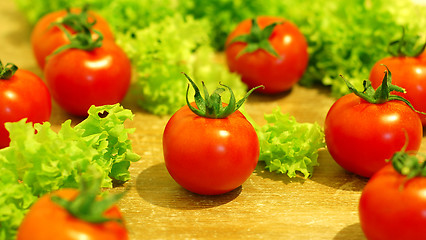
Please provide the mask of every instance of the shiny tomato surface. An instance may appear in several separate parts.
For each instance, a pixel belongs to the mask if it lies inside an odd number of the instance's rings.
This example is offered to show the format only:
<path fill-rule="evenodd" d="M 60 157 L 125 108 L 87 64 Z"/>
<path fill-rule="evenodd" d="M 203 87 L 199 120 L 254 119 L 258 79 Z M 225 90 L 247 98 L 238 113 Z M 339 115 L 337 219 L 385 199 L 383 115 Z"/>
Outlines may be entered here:
<path fill-rule="evenodd" d="M 53 24 L 68 14 L 66 10 L 61 10 L 59 11 L 51 12 L 42 17 L 36 24 L 33 29 L 31 35 L 31 44 L 34 55 L 40 68 L 43 69 L 46 63 L 46 58 L 51 54 L 59 47 L 69 43 L 70 42 L 68 38 L 64 32 L 58 27 Z M 99 31 L 103 34 L 104 39 L 114 40 L 113 34 L 106 20 L 98 14 L 90 10 L 88 13 L 89 18 L 88 19 L 90 23 L 96 20 L 96 24 L 92 28 Z M 76 32 L 71 28 L 65 25 L 65 27 L 72 35 Z M 70 11 L 77 14 L 82 11 L 76 8 Z M 92 35 L 94 39 L 98 38 L 97 33 L 93 32 Z"/>
<path fill-rule="evenodd" d="M 201 117 L 196 115 L 190 110 L 188 106 L 184 106 L 173 115 L 166 125 L 163 136 L 163 147 L 165 163 L 168 171 L 174 180 L 183 187 L 188 190 L 195 193 L 207 195 L 215 195 L 228 192 L 242 185 L 249 177 L 257 165 L 259 154 L 259 143 L 256 132 L 253 127 L 242 114 L 238 111 L 223 119 L 216 119 Z"/>
<path fill-rule="evenodd" d="M 68 200 L 75 198 L 79 191 L 75 189 L 62 189 L 50 194 L 44 195 L 32 206 L 18 229 L 17 240 L 45 240 L 49 239 L 62 240 L 128 240 L 128 234 L 123 222 L 113 221 L 109 221 L 102 223 L 90 223 L 79 219 L 69 214 L 69 212 L 51 200 L 51 196 L 55 195 Z M 106 211 L 104 215 L 110 218 L 123 219 L 122 215 L 117 206 L 114 205 Z"/>
<path fill-rule="evenodd" d="M 391 158 L 394 153 L 401 150 L 407 141 L 406 151 L 417 151 L 420 147 L 421 142 L 423 135 L 423 129 L 420 119 L 416 113 L 404 103 L 400 101 L 391 101 L 381 104 L 373 104 L 366 101 L 351 93 L 340 98 L 334 103 L 327 114 L 324 127 L 326 144 L 329 152 L 335 161 L 346 170 L 365 177 L 370 177 L 381 168 L 387 164 L 386 160 Z"/>
<path fill-rule="evenodd" d="M 383 74 L 386 69 L 382 64 L 386 65 L 392 73 L 392 84 L 399 86 L 405 89 L 407 93 L 399 93 L 395 92 L 394 94 L 399 95 L 407 99 L 413 106 L 417 110 L 426 113 L 426 58 L 422 58 L 420 57 L 389 57 L 382 59 L 375 64 L 372 69 L 370 75 L 370 80 L 373 87 L 376 88 L 382 83 L 383 78 Z M 419 114 L 423 125 L 426 125 L 426 114 Z"/>
<path fill-rule="evenodd" d="M 9 122 L 15 122 L 27 117 L 27 122 L 41 123 L 49 120 L 51 115 L 51 96 L 47 87 L 40 77 L 29 71 L 22 69 L 18 69 L 10 79 L 0 79 L 0 149 L 8 146 L 10 142 L 9 133 L 5 128 L 4 123 Z"/>
<path fill-rule="evenodd" d="M 255 91 L 270 94 L 282 92 L 290 89 L 294 84 L 298 82 L 305 72 L 308 62 L 308 50 L 307 41 L 296 25 L 285 19 L 280 17 L 261 16 L 257 18 L 258 25 L 262 29 L 275 22 L 280 23 L 275 26 L 273 31 L 268 40 L 279 56 L 275 56 L 268 52 L 262 49 L 249 53 L 245 53 L 239 56 L 239 54 L 247 45 L 247 43 L 241 42 L 230 42 L 236 37 L 250 32 L 252 24 L 250 19 L 242 21 L 230 34 L 227 39 L 225 50 L 227 62 L 230 71 L 238 73 L 241 77 L 242 81 L 247 84 L 250 89 L 262 85 L 266 88 L 260 88 Z"/>
<path fill-rule="evenodd" d="M 392 165 L 388 165 L 376 173 L 369 181 L 363 190 L 359 204 L 359 212 L 360 224 L 367 239 L 372 240 L 399 240 L 426 239 L 426 213 L 426 177 L 417 177 L 407 180 L 406 176 L 400 174 L 393 169 Z"/>
<path fill-rule="evenodd" d="M 101 47 L 88 51 L 77 49 L 68 49 L 53 56 L 46 65 L 45 70 L 45 78 L 48 86 L 55 101 L 65 110 L 71 114 L 79 116 L 87 116 L 87 112 L 91 105 L 101 106 L 102 105 L 119 103 L 125 96 L 129 87 L 131 79 L 131 62 L 121 48 L 112 41 L 104 40 Z"/>

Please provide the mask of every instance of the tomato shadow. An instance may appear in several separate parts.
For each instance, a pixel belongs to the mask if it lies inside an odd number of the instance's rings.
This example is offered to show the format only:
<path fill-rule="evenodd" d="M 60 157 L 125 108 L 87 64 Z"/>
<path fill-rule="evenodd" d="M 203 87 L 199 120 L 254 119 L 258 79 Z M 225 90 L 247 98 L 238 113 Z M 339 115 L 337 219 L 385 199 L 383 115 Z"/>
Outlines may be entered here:
<path fill-rule="evenodd" d="M 155 205 L 167 208 L 193 210 L 211 208 L 226 204 L 240 195 L 242 188 L 241 186 L 230 192 L 221 195 L 209 196 L 196 194 L 186 190 L 176 183 L 169 174 L 164 163 L 159 163 L 147 168 L 138 175 L 136 181 L 136 189 L 140 197 L 149 202 Z"/>
<path fill-rule="evenodd" d="M 368 178 L 362 177 L 347 171 L 335 162 L 327 150 L 323 149 L 318 152 L 318 160 L 319 166 L 314 167 L 314 171 L 312 176 L 310 180 L 325 186 L 331 187 L 339 191 L 361 191 L 364 187 L 368 181 Z"/>
<path fill-rule="evenodd" d="M 290 95 L 293 90 L 293 88 L 286 91 L 279 93 L 271 94 L 267 94 L 256 92 L 256 91 L 251 94 L 248 99 L 248 102 L 273 102 L 286 97 Z"/>
<path fill-rule="evenodd" d="M 352 224 L 345 227 L 337 233 L 333 240 L 364 240 L 366 239 L 362 231 L 361 227 L 359 223 L 354 223 L 356 224 Z"/>

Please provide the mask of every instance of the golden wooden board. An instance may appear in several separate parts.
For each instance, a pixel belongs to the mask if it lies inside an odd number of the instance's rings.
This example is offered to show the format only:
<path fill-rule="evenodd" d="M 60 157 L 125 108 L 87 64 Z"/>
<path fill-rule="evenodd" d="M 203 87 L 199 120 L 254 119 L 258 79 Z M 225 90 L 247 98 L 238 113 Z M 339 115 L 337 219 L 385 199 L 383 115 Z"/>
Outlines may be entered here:
<path fill-rule="evenodd" d="M 130 169 L 132 178 L 127 184 L 110 191 L 121 191 L 125 188 L 131 189 L 119 203 L 126 220 L 131 240 L 150 239 L 318 239 L 353 240 L 364 239 L 359 223 L 357 207 L 362 188 L 366 185 L 367 179 L 348 173 L 335 163 L 326 150 L 320 151 L 319 160 L 320 166 L 315 168 L 314 176 L 310 179 L 295 178 L 291 179 L 284 175 L 263 171 L 262 165 L 258 166 L 254 173 L 242 186 L 231 192 L 220 196 L 201 196 L 186 191 L 173 181 L 165 167 L 162 152 L 162 133 L 169 117 L 160 117 L 149 114 L 138 108 L 132 100 L 126 99 L 123 103 L 124 107 L 131 109 L 135 115 L 134 120 L 125 124 L 137 130 L 130 136 L 134 149 L 142 158 L 139 162 L 133 163 Z M 265 124 L 263 113 L 271 113 L 274 108 L 279 106 L 283 112 L 291 114 L 300 122 L 318 122 L 322 127 L 327 112 L 335 99 L 331 98 L 327 89 L 321 88 L 306 88 L 296 85 L 290 92 L 275 96 L 252 95 L 244 106 L 246 110 L 259 125 Z M 30 70 L 41 76 L 42 72 L 37 66 L 31 51 L 29 39 L 31 28 L 12 0 L 1 0 L 0 6 L 0 59 L 4 62 L 12 62 L 25 69 Z M 81 120 L 68 115 L 54 103 L 51 121 L 54 128 L 58 129 L 61 123 L 67 119 L 73 119 L 74 124 Z M 422 151 L 426 150 L 423 138 Z"/>

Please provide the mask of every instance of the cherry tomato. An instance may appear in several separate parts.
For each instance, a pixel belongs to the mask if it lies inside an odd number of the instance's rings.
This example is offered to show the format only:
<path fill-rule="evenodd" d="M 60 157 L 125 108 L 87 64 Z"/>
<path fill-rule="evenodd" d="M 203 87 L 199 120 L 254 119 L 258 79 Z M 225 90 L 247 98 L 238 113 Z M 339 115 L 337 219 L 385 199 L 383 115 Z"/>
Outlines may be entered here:
<path fill-rule="evenodd" d="M 405 143 L 407 133 L 408 139 L 407 150 L 417 151 L 420 147 L 423 134 L 422 125 L 418 115 L 407 105 L 401 101 L 390 101 L 379 104 L 372 104 L 352 93 L 342 97 L 335 102 L 330 109 L 326 117 L 324 128 L 327 147 L 329 152 L 335 161 L 346 170 L 365 177 L 370 177 L 387 163 L 385 160 L 390 158 L 394 152 L 401 150 Z"/>
<path fill-rule="evenodd" d="M 128 239 L 127 231 L 123 223 L 116 221 L 109 221 L 101 223 L 90 223 L 79 219 L 73 216 L 65 209 L 51 200 L 52 195 L 57 196 L 69 200 L 75 198 L 78 194 L 78 190 L 74 189 L 62 189 L 53 193 L 42 196 L 30 209 L 26 215 L 18 230 L 17 240 L 44 240 L 48 239 L 65 240 L 124 240 Z M 104 213 L 106 217 L 118 219 L 122 219 L 122 216 L 117 206 L 115 204 Z"/>
<path fill-rule="evenodd" d="M 373 66 L 369 77 L 373 87 L 376 88 L 381 84 L 383 77 L 383 72 L 386 70 L 385 65 L 392 71 L 392 82 L 397 85 L 405 89 L 406 93 L 396 93 L 394 94 L 402 96 L 412 104 L 415 109 L 421 112 L 426 112 L 426 59 L 422 60 L 420 56 L 418 57 L 387 57 L 380 60 Z M 426 115 L 423 114 L 419 114 L 423 125 L 426 125 Z"/>
<path fill-rule="evenodd" d="M 262 48 L 260 48 L 252 52 L 240 52 L 247 46 L 247 42 L 238 41 L 232 42 L 235 38 L 248 33 L 253 29 L 252 25 L 252 21 L 248 19 L 241 22 L 230 34 L 227 39 L 225 49 L 227 63 L 230 71 L 240 74 L 242 81 L 252 88 L 261 85 L 265 86 L 256 90 L 260 92 L 269 94 L 282 92 L 290 89 L 296 83 L 300 80 L 306 69 L 308 62 L 307 42 L 304 36 L 294 24 L 284 18 L 278 17 L 261 16 L 257 18 L 257 23 L 261 30 L 270 24 L 277 23 L 272 32 L 267 40 L 276 52 L 277 56 Z"/>
<path fill-rule="evenodd" d="M 387 240 L 426 239 L 426 217 L 425 213 L 426 207 L 426 177 L 417 177 L 407 180 L 406 176 L 399 174 L 391 165 L 387 165 L 375 174 L 369 181 L 363 190 L 360 200 L 359 209 L 360 224 L 367 239 L 372 240 Z"/>
<path fill-rule="evenodd" d="M 46 58 L 51 54 L 59 47 L 69 43 L 68 37 L 66 35 L 61 29 L 52 24 L 61 19 L 69 13 L 65 10 L 61 10 L 47 14 L 38 21 L 34 27 L 31 34 L 31 41 L 32 49 L 38 64 L 42 70 L 45 65 Z M 114 38 L 113 34 L 108 24 L 105 19 L 98 14 L 92 11 L 88 11 L 88 21 L 92 22 L 96 20 L 96 24 L 92 28 L 99 31 L 103 34 L 103 38 L 113 40 Z M 72 35 L 76 32 L 70 27 L 66 25 L 64 26 Z M 79 9 L 71 9 L 71 13 L 79 13 L 82 11 Z M 92 34 L 93 38 L 98 38 L 97 33 L 93 32 Z"/>
<path fill-rule="evenodd" d="M 27 122 L 41 123 L 49 120 L 51 115 L 51 97 L 48 89 L 40 77 L 29 71 L 22 69 L 18 69 L 10 79 L 0 79 L 0 149 L 8 146 L 10 142 L 9 134 L 4 125 L 5 122 L 15 122 L 27 117 Z"/>
<path fill-rule="evenodd" d="M 222 119 L 207 118 L 198 116 L 191 111 L 187 105 L 176 112 L 170 119 L 165 128 L 163 136 L 163 146 L 165 163 L 170 174 L 176 182 L 189 191 L 200 194 L 209 195 L 215 195 L 228 192 L 242 185 L 249 177 L 257 165 L 259 153 L 259 142 L 254 128 L 238 110 L 227 117 Z"/>
<path fill-rule="evenodd" d="M 120 102 L 125 96 L 129 87 L 131 78 L 131 65 L 130 61 L 122 49 L 112 41 L 104 40 L 101 47 L 96 48 L 90 51 L 86 51 L 81 49 L 68 49 L 52 56 L 45 66 L 45 77 L 48 86 L 54 99 L 59 105 L 69 113 L 80 116 L 86 116 L 88 108 L 92 105 L 99 105 L 114 104 Z"/>

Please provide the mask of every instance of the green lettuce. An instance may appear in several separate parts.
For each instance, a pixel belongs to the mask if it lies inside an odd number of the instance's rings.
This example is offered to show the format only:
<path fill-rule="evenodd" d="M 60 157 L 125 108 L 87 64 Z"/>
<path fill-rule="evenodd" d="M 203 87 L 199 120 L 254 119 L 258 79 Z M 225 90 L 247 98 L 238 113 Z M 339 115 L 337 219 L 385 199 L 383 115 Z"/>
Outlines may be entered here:
<path fill-rule="evenodd" d="M 117 36 L 117 41 L 129 55 L 137 72 L 137 79 L 132 91 L 137 97 L 139 106 L 149 112 L 159 115 L 171 114 L 181 107 L 186 104 L 185 94 L 188 83 L 182 72 L 187 74 L 199 84 L 202 79 L 208 88 L 216 86 L 219 81 L 233 88 L 237 96 L 243 96 L 247 87 L 242 83 L 237 75 L 229 72 L 226 66 L 218 61 L 214 49 L 207 44 L 209 40 L 208 34 L 210 27 L 209 22 L 196 20 L 189 16 L 187 17 L 178 14 L 166 17 L 160 22 L 153 23 L 146 28 L 130 30 L 125 34 Z"/>
<path fill-rule="evenodd" d="M 137 161 L 140 157 L 132 151 L 132 147 L 128 135 L 134 130 L 124 128 L 124 121 L 132 119 L 133 115 L 130 110 L 125 109 L 118 104 L 98 107 L 92 106 L 89 110 L 89 116 L 75 127 L 71 127 L 71 120 L 65 121 L 58 132 L 53 131 L 49 122 L 38 124 L 26 123 L 24 119 L 18 122 L 6 123 L 6 127 L 10 134 L 11 141 L 10 146 L 0 150 L 0 168 L 2 172 L 0 179 L 2 189 L 0 189 L 0 239 L 12 239 L 24 215 L 33 202 L 39 197 L 49 192 L 63 188 L 78 188 L 81 176 L 87 173 L 98 172 L 102 175 L 102 187 L 112 187 L 112 181 L 115 180 L 120 182 L 129 180 L 130 176 L 128 169 L 131 162 Z"/>
<path fill-rule="evenodd" d="M 314 167 L 319 165 L 317 160 L 318 158 L 318 150 L 325 147 L 324 133 L 321 127 L 316 123 L 298 123 L 293 116 L 281 112 L 277 107 L 271 114 L 265 114 L 264 117 L 267 123 L 261 127 L 256 127 L 257 132 L 260 144 L 260 152 L 259 161 L 265 163 L 265 168 L 271 172 L 286 174 L 290 177 L 296 177 L 298 172 L 303 174 L 305 178 L 312 176 Z"/>
<path fill-rule="evenodd" d="M 185 85 L 179 73 L 192 68 L 185 65 L 189 58 L 187 53 L 196 53 L 197 46 L 209 46 L 216 52 L 223 50 L 225 41 L 229 33 L 242 20 L 262 15 L 272 15 L 281 16 L 295 23 L 307 39 L 310 57 L 308 67 L 299 84 L 307 86 L 319 84 L 331 87 L 333 96 L 338 97 L 349 92 L 339 74 L 343 75 L 358 87 L 362 87 L 362 80 L 366 77 L 375 62 L 388 55 L 386 51 L 388 43 L 400 35 L 402 26 L 406 26 L 410 31 L 425 34 L 426 24 L 426 7 L 414 4 L 412 0 L 358 0 L 352 1 L 338 0 L 332 1 L 300 0 L 276 0 L 254 1 L 216 0 L 212 1 L 192 0 L 171 0 L 159 1 L 137 0 L 116 0 L 111 2 L 102 0 L 90 0 L 60 1 L 40 0 L 35 2 L 31 0 L 15 0 L 29 20 L 33 24 L 45 13 L 67 7 L 88 4 L 106 18 L 115 32 L 117 40 L 136 63 L 136 72 L 141 90 L 136 91 L 141 98 L 140 105 L 149 112 L 159 114 L 172 113 L 178 104 L 183 104 L 178 95 Z M 208 68 L 217 63 L 210 61 L 203 64 L 202 68 Z M 150 63 L 139 63 L 142 61 L 153 61 Z M 194 27 L 193 31 L 189 31 L 189 26 Z M 167 82 L 165 85 L 157 82 Z"/>

